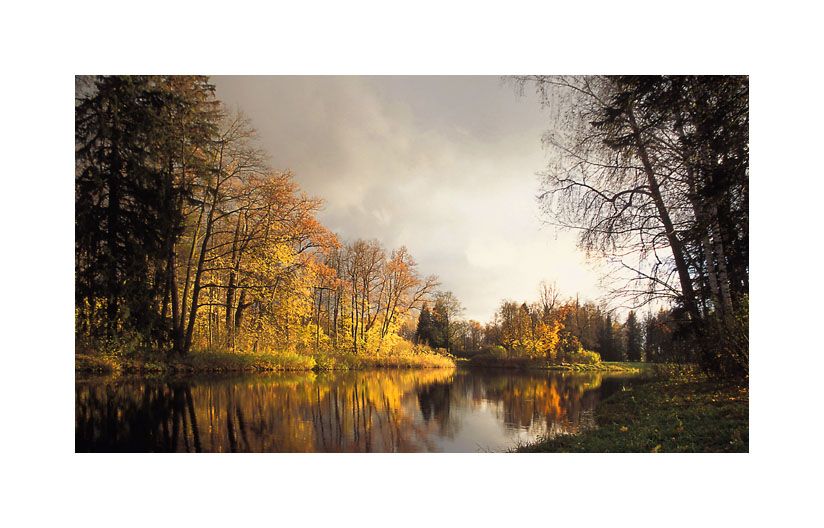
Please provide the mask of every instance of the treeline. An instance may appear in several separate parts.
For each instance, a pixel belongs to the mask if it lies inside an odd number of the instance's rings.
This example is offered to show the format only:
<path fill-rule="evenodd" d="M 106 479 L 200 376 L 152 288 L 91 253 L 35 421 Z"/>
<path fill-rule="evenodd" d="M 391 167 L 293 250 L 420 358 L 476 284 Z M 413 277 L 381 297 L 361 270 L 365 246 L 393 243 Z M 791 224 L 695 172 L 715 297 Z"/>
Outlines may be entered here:
<path fill-rule="evenodd" d="M 615 265 L 615 296 L 639 306 L 656 299 L 674 303 L 673 318 L 678 321 L 683 340 L 689 340 L 693 358 L 710 374 L 743 375 L 748 371 L 749 247 L 748 243 L 749 135 L 749 85 L 747 76 L 532 76 L 519 78 L 522 87 L 535 86 L 543 104 L 557 109 L 553 130 L 544 136 L 545 143 L 553 152 L 552 163 L 545 173 L 541 201 L 552 222 L 580 232 L 579 244 L 585 251 L 609 257 Z"/>
<path fill-rule="evenodd" d="M 631 309 L 622 320 L 614 312 L 591 301 L 581 302 L 576 298 L 552 304 L 503 301 L 493 320 L 484 327 L 480 346 L 469 353 L 495 352 L 495 347 L 503 348 L 506 357 L 544 358 L 554 363 L 565 362 L 578 362 L 591 363 L 599 361 L 663 362 L 686 363 L 694 360 L 689 353 L 689 348 L 680 344 L 678 338 L 685 333 L 682 324 L 670 309 L 661 308 L 657 313 L 649 312 L 642 315 Z"/>
<path fill-rule="evenodd" d="M 104 350 L 158 350 L 181 356 L 196 348 L 257 351 L 274 349 L 376 351 L 397 341 L 397 331 L 404 318 L 424 301 L 437 285 L 435 276 L 422 277 L 406 247 L 388 252 L 376 242 L 342 243 L 314 218 L 322 201 L 302 194 L 291 173 L 273 170 L 255 144 L 255 132 L 243 115 L 228 113 L 217 99 L 208 78 L 197 76 L 109 76 L 96 78 L 81 88 L 76 99 L 75 239 L 76 295 L 76 335 L 84 345 Z"/>
<path fill-rule="evenodd" d="M 416 326 L 401 327 L 401 334 L 411 340 L 436 348 L 440 348 L 460 357 L 491 356 L 496 359 L 540 359 L 555 363 L 596 363 L 600 361 L 621 362 L 691 363 L 695 361 L 693 343 L 687 338 L 691 331 L 679 313 L 679 308 L 659 308 L 658 312 L 648 311 L 642 314 L 631 309 L 622 320 L 611 310 L 590 300 L 580 302 L 578 298 L 563 299 L 556 284 L 540 283 L 538 301 L 528 302 L 502 301 L 492 319 L 486 324 L 459 318 L 463 308 L 452 292 L 436 292 L 432 309 L 424 302 Z"/>
<path fill-rule="evenodd" d="M 452 292 L 437 292 L 432 310 L 425 304 L 421 310 L 415 330 L 409 337 L 434 348 L 441 348 L 458 356 L 470 357 L 483 353 L 491 354 L 499 358 L 514 358 L 545 359 L 551 362 L 598 362 L 601 356 L 608 360 L 619 361 L 625 359 L 620 337 L 622 326 L 612 322 L 610 314 L 597 308 L 592 302 L 581 305 L 570 299 L 563 303 L 557 285 L 542 282 L 539 289 L 540 301 L 531 303 L 504 300 L 490 321 L 483 325 L 477 321 L 460 319 L 463 308 Z M 640 352 L 636 354 L 633 348 L 631 360 L 640 360 Z"/>

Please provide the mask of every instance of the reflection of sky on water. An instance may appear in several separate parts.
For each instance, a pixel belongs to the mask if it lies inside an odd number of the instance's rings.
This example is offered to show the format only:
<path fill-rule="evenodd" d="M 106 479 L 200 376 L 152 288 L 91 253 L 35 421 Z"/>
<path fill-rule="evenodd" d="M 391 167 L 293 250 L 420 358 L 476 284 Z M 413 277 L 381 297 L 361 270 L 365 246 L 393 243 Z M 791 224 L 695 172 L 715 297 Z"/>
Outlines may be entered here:
<path fill-rule="evenodd" d="M 77 380 L 76 385 L 76 451 L 347 452 L 467 452 L 505 451 L 543 435 L 569 434 L 594 425 L 591 412 L 605 388 L 612 390 L 621 383 L 600 374 L 564 375 L 546 372 L 498 371 L 472 371 L 437 369 L 278 375 L 279 374 L 163 380 L 132 378 Z"/>
<path fill-rule="evenodd" d="M 544 434 L 546 426 L 528 427 L 514 427 L 501 421 L 502 409 L 502 404 L 486 400 L 483 400 L 479 406 L 465 405 L 461 408 L 459 434 L 452 437 L 440 437 L 437 444 L 442 452 L 497 452 L 504 451 L 518 444 L 534 439 L 538 435 Z"/>

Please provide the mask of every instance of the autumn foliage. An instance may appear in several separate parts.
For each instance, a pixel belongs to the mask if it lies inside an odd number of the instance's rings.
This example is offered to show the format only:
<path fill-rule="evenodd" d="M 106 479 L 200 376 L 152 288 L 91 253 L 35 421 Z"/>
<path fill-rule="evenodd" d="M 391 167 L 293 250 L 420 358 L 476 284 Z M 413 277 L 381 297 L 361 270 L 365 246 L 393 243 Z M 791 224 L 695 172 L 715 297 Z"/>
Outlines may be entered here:
<path fill-rule="evenodd" d="M 563 304 L 543 307 L 537 303 L 530 306 L 526 303 L 519 304 L 509 301 L 503 301 L 493 320 L 486 328 L 487 354 L 499 359 L 515 359 L 544 360 L 550 363 L 600 363 L 599 354 L 584 349 L 579 339 L 568 322 L 574 315 L 576 308 L 574 301 L 570 300 Z"/>
<path fill-rule="evenodd" d="M 422 277 L 411 254 L 404 246 L 387 252 L 377 241 L 342 243 L 315 218 L 323 202 L 302 193 L 291 172 L 273 169 L 257 146 L 255 132 L 242 114 L 226 112 L 206 78 L 193 76 L 102 76 L 78 95 L 76 107 L 76 334 L 79 347 L 112 353 L 156 351 L 180 360 L 195 350 L 263 354 L 284 353 L 310 356 L 329 351 L 390 356 L 402 342 L 396 331 L 438 284 L 434 276 Z"/>

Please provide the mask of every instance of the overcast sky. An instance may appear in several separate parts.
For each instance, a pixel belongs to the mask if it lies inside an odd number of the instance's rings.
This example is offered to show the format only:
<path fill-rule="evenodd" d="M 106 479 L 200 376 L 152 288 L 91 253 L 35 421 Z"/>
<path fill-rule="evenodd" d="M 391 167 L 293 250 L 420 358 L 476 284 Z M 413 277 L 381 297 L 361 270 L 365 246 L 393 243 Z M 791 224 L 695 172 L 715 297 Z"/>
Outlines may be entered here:
<path fill-rule="evenodd" d="M 270 155 L 273 168 L 293 171 L 297 183 L 309 194 L 326 200 L 318 218 L 344 241 L 376 238 L 389 250 L 406 244 L 423 274 L 438 274 L 444 290 L 451 290 L 464 303 L 466 317 L 483 322 L 490 320 L 502 300 L 535 301 L 540 280 L 556 281 L 563 294 L 594 300 L 601 295 L 597 274 L 575 247 L 574 235 L 543 224 L 536 199 L 540 172 L 548 164 L 540 140 L 550 121 L 534 95 L 519 96 L 514 88 L 497 77 L 301 77 L 275 76 L 229 77 L 213 77 L 219 100 L 248 114 L 259 134 L 261 145 Z"/>

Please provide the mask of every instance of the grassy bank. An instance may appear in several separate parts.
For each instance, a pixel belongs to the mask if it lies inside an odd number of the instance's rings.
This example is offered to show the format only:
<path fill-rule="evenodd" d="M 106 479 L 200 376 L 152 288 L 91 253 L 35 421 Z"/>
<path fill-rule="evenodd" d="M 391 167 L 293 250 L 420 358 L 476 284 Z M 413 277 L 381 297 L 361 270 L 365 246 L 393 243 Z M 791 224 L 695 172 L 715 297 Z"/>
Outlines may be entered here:
<path fill-rule="evenodd" d="M 598 428 L 575 435 L 547 439 L 518 448 L 518 452 L 749 452 L 749 402 L 747 381 L 737 382 L 719 382 L 695 375 L 683 375 L 669 379 L 639 382 L 603 401 L 595 411 Z"/>
<path fill-rule="evenodd" d="M 75 370 L 80 372 L 171 373 L 242 372 L 329 370 L 345 370 L 375 368 L 439 368 L 454 367 L 455 363 L 451 358 L 435 353 L 423 351 L 403 351 L 380 354 L 354 354 L 350 352 L 322 352 L 311 355 L 288 352 L 255 353 L 208 351 L 193 351 L 185 357 L 172 359 L 150 354 L 134 354 L 129 357 L 117 355 L 101 355 L 87 352 L 75 354 Z"/>
<path fill-rule="evenodd" d="M 472 367 L 497 368 L 538 369 L 557 371 L 592 372 L 645 372 L 650 369 L 650 365 L 646 363 L 616 362 L 574 363 L 551 363 L 542 358 L 533 359 L 527 358 L 500 358 L 489 355 L 481 355 L 471 358 L 466 365 Z"/>

